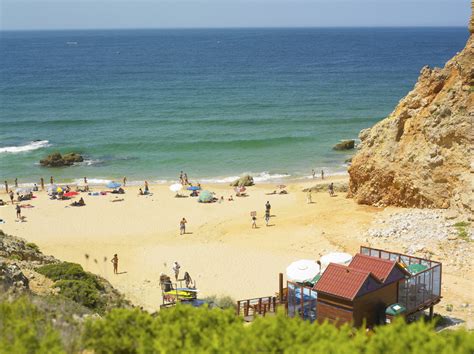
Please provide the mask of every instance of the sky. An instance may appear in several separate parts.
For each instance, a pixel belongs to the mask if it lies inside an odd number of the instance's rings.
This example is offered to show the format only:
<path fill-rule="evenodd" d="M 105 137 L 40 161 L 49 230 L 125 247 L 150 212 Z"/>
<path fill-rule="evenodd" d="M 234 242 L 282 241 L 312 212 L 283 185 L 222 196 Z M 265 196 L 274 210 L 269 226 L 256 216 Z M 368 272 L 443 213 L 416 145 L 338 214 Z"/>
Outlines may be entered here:
<path fill-rule="evenodd" d="M 143 28 L 197 28 L 250 27 L 348 27 L 403 26 L 466 26 L 471 13 L 470 0 L 127 0 L 0 0 L 0 30 L 67 29 Z"/>

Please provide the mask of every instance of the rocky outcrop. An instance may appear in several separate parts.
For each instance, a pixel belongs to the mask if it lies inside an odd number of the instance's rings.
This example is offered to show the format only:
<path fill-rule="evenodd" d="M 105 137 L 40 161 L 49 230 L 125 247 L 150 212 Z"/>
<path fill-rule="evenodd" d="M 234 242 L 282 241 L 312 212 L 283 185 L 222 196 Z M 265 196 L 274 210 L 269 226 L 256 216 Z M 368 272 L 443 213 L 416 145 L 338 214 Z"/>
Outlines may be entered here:
<path fill-rule="evenodd" d="M 250 186 L 254 185 L 254 181 L 252 176 L 248 175 L 244 175 L 246 176 L 243 176 L 231 183 L 230 185 L 235 187 L 238 186 Z"/>
<path fill-rule="evenodd" d="M 351 139 L 349 140 L 342 140 L 333 147 L 333 150 L 349 150 L 354 149 L 355 145 L 355 140 Z"/>
<path fill-rule="evenodd" d="M 330 182 L 326 183 L 320 183 L 308 188 L 303 189 L 303 192 L 327 192 L 329 189 Z M 348 191 L 348 184 L 345 182 L 334 182 L 333 185 L 334 191 L 344 193 Z"/>
<path fill-rule="evenodd" d="M 472 179 L 470 172 L 471 149 L 473 140 L 474 48 L 474 37 L 472 33 L 464 49 L 448 62 L 443 69 L 424 67 L 415 86 L 388 117 L 369 129 L 361 131 L 359 136 L 361 143 L 349 169 L 350 179 L 350 195 L 359 203 L 375 205 L 394 205 L 408 207 L 446 208 L 455 207 L 461 210 L 469 211 L 471 207 Z"/>
<path fill-rule="evenodd" d="M 59 167 L 70 166 L 78 162 L 83 162 L 84 160 L 83 156 L 77 153 L 69 153 L 62 155 L 58 152 L 46 156 L 46 158 L 40 160 L 40 165 L 48 167 Z"/>

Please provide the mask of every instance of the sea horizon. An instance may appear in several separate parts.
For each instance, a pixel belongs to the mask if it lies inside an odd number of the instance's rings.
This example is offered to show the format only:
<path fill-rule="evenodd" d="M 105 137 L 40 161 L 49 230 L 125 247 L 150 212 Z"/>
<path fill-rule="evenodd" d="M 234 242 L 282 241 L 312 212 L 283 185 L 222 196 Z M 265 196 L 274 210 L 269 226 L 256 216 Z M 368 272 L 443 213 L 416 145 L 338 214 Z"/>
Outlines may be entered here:
<path fill-rule="evenodd" d="M 72 182 L 86 176 L 91 180 L 113 180 L 127 176 L 128 180 L 174 181 L 183 169 L 193 180 L 225 182 L 248 172 L 262 182 L 277 180 L 303 180 L 311 176 L 311 169 L 330 175 L 346 173 L 348 160 L 354 151 L 338 152 L 331 149 L 340 139 L 356 139 L 360 130 L 372 126 L 391 112 L 397 103 L 413 86 L 423 65 L 441 66 L 466 43 L 468 32 L 462 27 L 269 27 L 263 28 L 200 28 L 21 30 L 1 31 L 0 46 L 2 57 L 0 92 L 0 162 L 1 178 L 11 181 L 16 178 L 25 183 L 37 183 L 40 177 Z M 73 167 L 49 169 L 39 166 L 40 159 L 55 151 L 83 153 L 86 161 Z"/>

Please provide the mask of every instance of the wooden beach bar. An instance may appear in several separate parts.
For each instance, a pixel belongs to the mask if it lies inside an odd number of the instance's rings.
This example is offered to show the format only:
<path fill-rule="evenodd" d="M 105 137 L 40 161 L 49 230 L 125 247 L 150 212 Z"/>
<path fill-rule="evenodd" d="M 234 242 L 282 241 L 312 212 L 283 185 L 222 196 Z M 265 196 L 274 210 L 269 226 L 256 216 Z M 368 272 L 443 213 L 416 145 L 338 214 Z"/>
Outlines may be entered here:
<path fill-rule="evenodd" d="M 314 284 L 300 283 L 287 281 L 287 287 L 283 290 L 281 286 L 277 297 L 271 297 L 238 301 L 238 313 L 246 317 L 274 312 L 278 306 L 285 307 L 288 317 L 299 317 L 305 320 L 322 322 L 326 321 L 339 325 L 349 322 L 358 327 L 364 325 L 368 327 L 391 322 L 394 317 L 401 316 L 411 320 L 429 308 L 429 317 L 433 317 L 433 308 L 441 299 L 441 286 L 442 264 L 436 261 L 364 246 L 361 246 L 359 251 L 347 265 L 330 263 L 322 273 L 316 277 Z M 261 303 L 269 302 L 272 306 L 264 306 L 264 311 L 253 311 L 249 309 L 260 309 L 262 306 L 252 306 L 251 303 Z"/>

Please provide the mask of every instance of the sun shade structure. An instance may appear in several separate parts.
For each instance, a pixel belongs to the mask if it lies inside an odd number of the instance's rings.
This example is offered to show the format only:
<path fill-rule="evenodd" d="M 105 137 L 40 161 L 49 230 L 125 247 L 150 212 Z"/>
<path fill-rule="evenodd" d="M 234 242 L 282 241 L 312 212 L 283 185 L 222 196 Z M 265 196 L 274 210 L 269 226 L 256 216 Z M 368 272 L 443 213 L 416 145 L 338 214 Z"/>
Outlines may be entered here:
<path fill-rule="evenodd" d="M 32 189 L 30 188 L 17 188 L 15 191 L 15 193 L 22 194 L 28 194 L 32 192 Z"/>
<path fill-rule="evenodd" d="M 310 281 L 320 272 L 320 268 L 318 264 L 313 260 L 309 260 L 304 259 L 293 262 L 289 265 L 286 270 L 286 274 L 289 281 L 298 282 L 302 283 L 305 282 Z"/>
<path fill-rule="evenodd" d="M 188 189 L 186 190 L 192 191 L 196 191 L 201 189 L 201 187 L 197 186 L 191 186 L 186 188 Z"/>
<path fill-rule="evenodd" d="M 351 254 L 339 252 L 332 252 L 321 257 L 320 261 L 321 263 L 322 269 L 325 269 L 330 263 L 334 263 L 338 264 L 347 265 L 351 262 L 352 258 Z"/>
<path fill-rule="evenodd" d="M 65 193 L 64 196 L 67 197 L 72 197 L 77 195 L 80 193 L 73 191 L 72 191 Z"/>
<path fill-rule="evenodd" d="M 106 187 L 109 188 L 113 189 L 118 188 L 122 185 L 121 184 L 114 181 L 111 181 L 107 183 Z"/>
<path fill-rule="evenodd" d="M 214 195 L 209 191 L 203 191 L 199 194 L 198 201 L 198 202 L 203 203 L 209 203 L 213 201 Z"/>
<path fill-rule="evenodd" d="M 176 193 L 180 191 L 183 187 L 182 184 L 178 183 L 174 184 L 172 184 L 169 188 L 171 191 Z"/>

